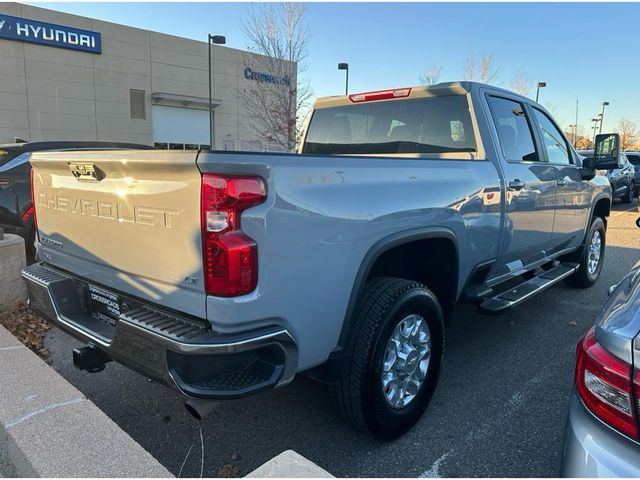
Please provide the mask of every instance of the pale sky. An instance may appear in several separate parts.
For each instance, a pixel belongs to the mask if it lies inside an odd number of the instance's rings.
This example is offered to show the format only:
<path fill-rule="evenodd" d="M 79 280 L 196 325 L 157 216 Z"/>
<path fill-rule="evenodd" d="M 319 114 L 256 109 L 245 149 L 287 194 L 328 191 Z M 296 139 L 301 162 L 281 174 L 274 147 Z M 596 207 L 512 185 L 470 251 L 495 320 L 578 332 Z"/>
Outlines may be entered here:
<path fill-rule="evenodd" d="M 574 122 L 576 99 L 580 101 L 578 122 L 586 131 L 591 125 L 590 119 L 596 116 L 604 99 L 611 103 L 605 112 L 604 131 L 613 129 L 623 116 L 640 125 L 640 97 L 637 92 L 640 69 L 637 41 L 624 41 L 637 33 L 640 16 L 640 3 L 309 3 L 307 13 L 307 21 L 311 35 L 307 73 L 315 97 L 344 93 L 344 72 L 336 69 L 337 62 L 350 63 L 350 92 L 416 85 L 421 71 L 433 62 L 442 66 L 442 81 L 463 79 L 463 65 L 466 58 L 493 52 L 498 72 L 496 84 L 507 87 L 514 72 L 523 70 L 534 82 L 547 81 L 547 87 L 541 90 L 540 99 L 552 112 L 563 127 Z M 241 31 L 241 19 L 246 16 L 248 3 L 55 3 L 29 2 L 42 7 L 205 41 L 208 33 L 226 35 L 228 47 L 244 49 L 247 43 Z"/>

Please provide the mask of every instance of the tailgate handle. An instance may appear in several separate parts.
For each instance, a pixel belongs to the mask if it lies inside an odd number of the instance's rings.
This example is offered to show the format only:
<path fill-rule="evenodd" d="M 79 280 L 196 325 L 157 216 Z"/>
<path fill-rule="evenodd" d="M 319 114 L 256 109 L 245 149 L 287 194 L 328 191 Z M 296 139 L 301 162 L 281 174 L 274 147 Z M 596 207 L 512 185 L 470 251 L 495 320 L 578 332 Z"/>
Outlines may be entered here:
<path fill-rule="evenodd" d="M 68 164 L 70 170 L 73 175 L 78 181 L 83 182 L 98 182 L 104 178 L 105 176 L 104 172 L 103 172 L 92 163 L 81 163 L 73 162 Z"/>

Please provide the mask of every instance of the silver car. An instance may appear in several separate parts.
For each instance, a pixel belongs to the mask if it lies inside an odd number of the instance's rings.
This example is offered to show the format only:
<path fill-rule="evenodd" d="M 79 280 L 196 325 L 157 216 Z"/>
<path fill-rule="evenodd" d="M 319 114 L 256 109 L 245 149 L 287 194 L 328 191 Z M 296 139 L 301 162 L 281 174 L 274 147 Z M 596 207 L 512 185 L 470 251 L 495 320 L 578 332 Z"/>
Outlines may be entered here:
<path fill-rule="evenodd" d="M 640 261 L 632 270 L 615 286 L 610 288 L 610 296 L 595 324 L 578 343 L 574 391 L 571 395 L 561 471 L 563 477 L 640 477 Z"/>

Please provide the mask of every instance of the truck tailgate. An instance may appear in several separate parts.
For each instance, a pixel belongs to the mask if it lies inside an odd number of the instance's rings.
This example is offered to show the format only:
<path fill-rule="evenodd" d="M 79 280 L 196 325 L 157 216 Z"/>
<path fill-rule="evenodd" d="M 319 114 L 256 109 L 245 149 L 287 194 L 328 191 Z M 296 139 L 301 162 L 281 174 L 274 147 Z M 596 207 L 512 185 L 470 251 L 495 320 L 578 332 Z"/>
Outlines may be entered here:
<path fill-rule="evenodd" d="M 196 152 L 114 150 L 110 151 L 84 151 L 35 154 L 31 160 L 33 168 L 33 186 L 40 243 L 40 258 L 46 262 L 64 269 L 99 285 L 204 318 L 206 297 L 203 285 L 200 207 L 201 176 L 196 164 Z"/>

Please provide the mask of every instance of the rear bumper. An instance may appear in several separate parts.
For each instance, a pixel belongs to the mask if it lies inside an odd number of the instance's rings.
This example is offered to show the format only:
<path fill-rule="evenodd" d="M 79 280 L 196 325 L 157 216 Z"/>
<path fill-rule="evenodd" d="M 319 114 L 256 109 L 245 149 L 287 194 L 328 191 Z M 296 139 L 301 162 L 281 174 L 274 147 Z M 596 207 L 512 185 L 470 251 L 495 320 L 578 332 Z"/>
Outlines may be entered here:
<path fill-rule="evenodd" d="M 606 425 L 589 412 L 574 392 L 571 396 L 565 437 L 561 471 L 561 477 L 640 477 L 640 445 L 632 440 L 615 431 Z"/>
<path fill-rule="evenodd" d="M 267 327 L 241 334 L 222 335 L 195 321 L 162 311 L 151 305 L 135 304 L 134 308 L 122 313 L 114 327 L 94 318 L 83 300 L 83 292 L 87 284 L 80 279 L 40 262 L 25 268 L 22 273 L 28 289 L 30 306 L 72 336 L 97 346 L 113 359 L 142 374 L 176 388 L 189 397 L 208 399 L 237 398 L 288 383 L 293 379 L 297 368 L 297 350 L 294 340 L 287 330 L 279 326 Z"/>

